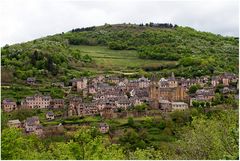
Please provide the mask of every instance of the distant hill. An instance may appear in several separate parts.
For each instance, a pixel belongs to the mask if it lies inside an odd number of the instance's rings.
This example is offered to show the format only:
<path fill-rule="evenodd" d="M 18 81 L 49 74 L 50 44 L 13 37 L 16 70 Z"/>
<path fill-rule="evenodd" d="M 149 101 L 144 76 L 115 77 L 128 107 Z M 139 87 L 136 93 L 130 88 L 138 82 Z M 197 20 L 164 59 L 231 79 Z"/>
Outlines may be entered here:
<path fill-rule="evenodd" d="M 149 75 L 156 73 L 164 75 L 174 71 L 177 76 L 192 77 L 207 75 L 213 75 L 225 72 L 229 72 L 238 73 L 238 55 L 239 45 L 238 38 L 221 36 L 210 33 L 197 31 L 189 27 L 185 27 L 169 24 L 158 24 L 151 23 L 147 24 L 118 24 L 112 25 L 106 24 L 102 26 L 82 28 L 77 28 L 68 32 L 46 37 L 23 43 L 2 47 L 2 81 L 5 82 L 24 80 L 28 77 L 36 77 L 40 79 L 47 79 L 65 81 L 74 77 L 89 76 L 101 73 L 129 73 Z"/>

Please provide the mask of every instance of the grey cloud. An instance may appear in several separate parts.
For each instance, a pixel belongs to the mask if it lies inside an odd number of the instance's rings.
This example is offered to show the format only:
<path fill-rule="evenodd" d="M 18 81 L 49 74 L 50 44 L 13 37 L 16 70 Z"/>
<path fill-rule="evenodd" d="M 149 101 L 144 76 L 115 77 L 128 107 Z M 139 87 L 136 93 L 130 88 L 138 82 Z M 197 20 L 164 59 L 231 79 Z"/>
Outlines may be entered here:
<path fill-rule="evenodd" d="M 137 23 L 158 22 L 167 22 L 177 24 L 183 26 L 189 26 L 202 31 L 212 32 L 218 34 L 233 36 L 239 36 L 238 28 L 239 10 L 238 1 L 209 1 L 205 0 L 199 1 L 189 1 L 136 1 L 104 1 L 100 0 L 96 1 L 59 0 L 7 0 L 1 0 L 0 5 L 0 30 L 1 34 L 0 39 L 0 46 L 27 41 L 44 36 L 71 30 L 72 28 L 92 26 L 93 25 L 101 25 L 105 23 Z"/>

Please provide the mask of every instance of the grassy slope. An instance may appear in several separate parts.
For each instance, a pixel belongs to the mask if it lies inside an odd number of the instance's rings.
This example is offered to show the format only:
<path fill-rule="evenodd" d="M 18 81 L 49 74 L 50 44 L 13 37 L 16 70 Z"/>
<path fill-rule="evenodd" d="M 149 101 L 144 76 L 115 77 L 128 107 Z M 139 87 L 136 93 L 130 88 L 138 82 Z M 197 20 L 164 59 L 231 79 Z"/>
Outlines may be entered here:
<path fill-rule="evenodd" d="M 134 72 L 138 69 L 144 66 L 152 65 L 152 66 L 156 65 L 167 64 L 173 64 L 177 62 L 171 61 L 147 60 L 141 59 L 140 59 L 137 54 L 138 53 L 134 50 L 111 50 L 106 47 L 102 46 L 90 46 L 80 45 L 78 46 L 71 46 L 72 48 L 76 48 L 80 50 L 83 55 L 87 54 L 91 56 L 95 62 L 97 66 L 97 70 L 96 68 L 93 68 L 89 67 L 84 69 L 88 70 L 92 70 L 101 71 L 105 70 L 120 71 Z"/>

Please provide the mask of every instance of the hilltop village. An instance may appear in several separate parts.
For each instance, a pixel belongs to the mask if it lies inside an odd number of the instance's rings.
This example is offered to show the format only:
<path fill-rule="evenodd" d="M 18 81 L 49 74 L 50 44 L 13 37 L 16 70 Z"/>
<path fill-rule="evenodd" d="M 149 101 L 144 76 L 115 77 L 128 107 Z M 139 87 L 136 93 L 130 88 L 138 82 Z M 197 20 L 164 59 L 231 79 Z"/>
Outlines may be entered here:
<path fill-rule="evenodd" d="M 114 76 L 105 76 L 101 75 L 91 78 L 82 78 L 70 80 L 70 86 L 65 87 L 63 83 L 52 83 L 53 86 L 57 86 L 59 88 L 63 88 L 67 91 L 64 99 L 51 98 L 51 96 L 37 93 L 22 100 L 20 104 L 10 99 L 4 99 L 2 102 L 2 108 L 4 112 L 10 112 L 21 109 L 45 109 L 46 111 L 45 116 L 46 120 L 51 121 L 57 118 L 84 117 L 87 116 L 100 116 L 104 119 L 109 119 L 121 117 L 127 117 L 131 116 L 136 117 L 140 115 L 159 115 L 177 110 L 185 110 L 192 107 L 201 108 L 207 108 L 218 104 L 219 92 L 226 99 L 231 96 L 234 96 L 234 99 L 238 100 L 239 79 L 237 75 L 230 73 L 225 73 L 221 75 L 212 77 L 204 76 L 192 79 L 175 77 L 173 72 L 168 78 L 159 78 L 153 77 L 149 79 L 143 76 L 137 79 L 130 79 Z M 23 128 L 26 133 L 34 133 L 38 135 L 44 135 L 44 128 L 41 124 L 38 116 L 34 116 L 28 118 L 22 122 L 18 120 L 10 120 L 7 125 L 22 128 Z M 103 122 L 99 124 L 99 131 L 103 133 L 108 132 L 109 128 L 108 124 Z M 36 78 L 29 78 L 25 81 L 29 86 L 33 86 L 37 84 Z M 64 110 L 62 114 L 55 114 L 53 110 L 58 109 Z M 137 109 L 138 113 L 131 109 Z M 57 126 L 62 126 L 61 123 Z"/>

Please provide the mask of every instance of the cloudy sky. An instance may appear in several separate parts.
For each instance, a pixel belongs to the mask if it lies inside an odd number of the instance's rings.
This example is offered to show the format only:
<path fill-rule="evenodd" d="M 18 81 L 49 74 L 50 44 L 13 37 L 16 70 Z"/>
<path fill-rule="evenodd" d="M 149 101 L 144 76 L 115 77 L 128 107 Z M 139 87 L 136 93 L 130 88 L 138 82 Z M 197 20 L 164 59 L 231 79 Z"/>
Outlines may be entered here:
<path fill-rule="evenodd" d="M 105 23 L 115 24 L 116 23 L 144 23 L 149 22 L 170 23 L 177 24 L 181 26 L 189 26 L 201 31 L 206 31 L 229 36 L 238 36 L 239 22 L 239 3 L 237 0 L 233 1 L 229 0 L 222 1 L 218 0 L 190 0 L 178 1 L 174 0 L 162 1 L 156 1 L 130 0 L 132 1 L 118 0 L 107 1 L 101 0 L 90 1 L 70 0 L 0 0 L 0 46 L 7 44 L 19 43 L 52 34 L 69 31 L 73 28 L 102 25 Z"/>

